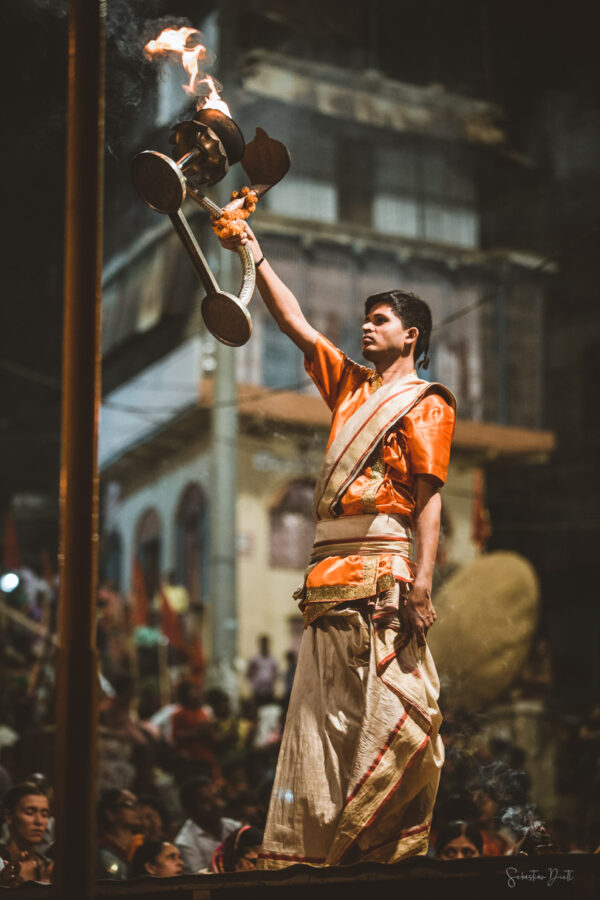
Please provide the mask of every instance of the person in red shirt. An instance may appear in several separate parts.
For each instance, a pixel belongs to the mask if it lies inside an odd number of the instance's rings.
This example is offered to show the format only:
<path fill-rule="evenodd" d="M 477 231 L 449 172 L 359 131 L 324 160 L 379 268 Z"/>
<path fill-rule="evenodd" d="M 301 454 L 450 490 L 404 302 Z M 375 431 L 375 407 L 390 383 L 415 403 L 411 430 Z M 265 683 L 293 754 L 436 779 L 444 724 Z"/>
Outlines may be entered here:
<path fill-rule="evenodd" d="M 202 707 L 202 693 L 199 685 L 191 680 L 181 682 L 178 691 L 178 699 L 181 707 L 173 714 L 171 723 L 173 744 L 178 755 L 187 761 L 204 763 L 212 770 L 216 776 L 220 776 L 214 749 L 212 716 Z"/>
<path fill-rule="evenodd" d="M 258 291 L 278 326 L 304 352 L 306 368 L 332 413 L 331 431 L 315 492 L 316 538 L 302 588 L 297 593 L 305 624 L 259 863 L 259 868 L 277 868 L 299 862 L 328 866 L 365 859 L 390 862 L 427 851 L 431 816 L 443 760 L 438 704 L 439 683 L 425 635 L 437 617 L 430 594 L 439 533 L 441 505 L 439 491 L 446 478 L 455 418 L 455 400 L 445 387 L 418 378 L 415 365 L 427 355 L 432 324 L 429 306 L 413 294 L 395 289 L 367 298 L 361 350 L 374 369 L 353 362 L 308 323 L 295 296 L 274 272 L 247 224 L 244 234 L 220 241 L 231 251 L 247 244 L 255 258 Z"/>

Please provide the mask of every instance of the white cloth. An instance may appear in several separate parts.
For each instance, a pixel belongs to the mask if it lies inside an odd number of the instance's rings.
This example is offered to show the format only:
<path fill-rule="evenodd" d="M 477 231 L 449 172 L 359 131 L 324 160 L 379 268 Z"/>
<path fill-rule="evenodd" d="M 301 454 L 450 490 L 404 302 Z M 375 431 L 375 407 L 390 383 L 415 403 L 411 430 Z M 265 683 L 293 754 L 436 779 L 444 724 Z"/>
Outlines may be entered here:
<path fill-rule="evenodd" d="M 265 656 L 261 654 L 257 654 L 249 660 L 247 672 L 247 677 L 252 686 L 253 692 L 256 696 L 272 694 L 279 674 L 276 660 L 270 655 Z"/>
<path fill-rule="evenodd" d="M 175 838 L 174 842 L 181 854 L 184 864 L 184 873 L 189 874 L 197 874 L 200 870 L 210 866 L 212 855 L 219 844 L 232 832 L 241 827 L 241 823 L 229 818 L 222 818 L 220 825 L 220 835 L 218 839 L 205 831 L 191 819 L 187 819 Z"/>

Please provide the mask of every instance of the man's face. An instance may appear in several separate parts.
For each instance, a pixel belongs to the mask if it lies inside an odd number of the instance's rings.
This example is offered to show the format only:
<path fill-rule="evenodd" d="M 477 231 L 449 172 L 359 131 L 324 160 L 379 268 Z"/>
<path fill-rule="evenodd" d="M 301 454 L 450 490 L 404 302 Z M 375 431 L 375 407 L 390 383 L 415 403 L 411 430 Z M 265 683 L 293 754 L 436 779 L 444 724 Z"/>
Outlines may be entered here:
<path fill-rule="evenodd" d="M 48 800 L 45 796 L 32 794 L 21 798 L 12 814 L 7 815 L 7 819 L 11 832 L 23 841 L 33 844 L 41 842 L 47 826 L 50 815 Z"/>
<path fill-rule="evenodd" d="M 132 833 L 142 829 L 142 819 L 140 806 L 136 797 L 131 791 L 123 790 L 120 795 L 115 805 L 113 816 L 115 824 L 120 828 L 130 829 Z"/>
<path fill-rule="evenodd" d="M 194 796 L 194 818 L 198 823 L 210 826 L 219 822 L 224 808 L 224 802 L 220 789 L 215 783 L 203 786 L 197 787 Z"/>
<path fill-rule="evenodd" d="M 404 323 L 387 303 L 382 302 L 375 304 L 366 316 L 362 326 L 362 352 L 365 359 L 376 362 L 390 356 L 394 357 L 409 356 L 414 349 L 418 335 L 418 328 L 405 328 Z"/>
<path fill-rule="evenodd" d="M 163 823 L 161 817 L 156 809 L 149 805 L 141 805 L 139 811 L 142 824 L 142 832 L 147 840 L 160 840 L 163 834 Z"/>

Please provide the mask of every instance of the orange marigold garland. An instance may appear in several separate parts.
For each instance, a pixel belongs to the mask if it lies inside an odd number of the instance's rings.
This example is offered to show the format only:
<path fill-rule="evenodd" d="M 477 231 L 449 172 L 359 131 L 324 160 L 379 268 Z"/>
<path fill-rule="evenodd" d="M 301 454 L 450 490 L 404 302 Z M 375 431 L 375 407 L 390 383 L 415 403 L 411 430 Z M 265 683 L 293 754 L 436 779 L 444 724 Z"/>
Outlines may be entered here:
<path fill-rule="evenodd" d="M 243 187 L 240 191 L 233 191 L 231 199 L 235 200 L 242 196 L 244 200 L 244 205 L 235 209 L 225 209 L 222 216 L 212 219 L 212 226 L 215 233 L 219 238 L 227 238 L 237 235 L 243 234 L 245 230 L 244 222 L 255 210 L 258 199 L 256 192 L 247 187 Z"/>

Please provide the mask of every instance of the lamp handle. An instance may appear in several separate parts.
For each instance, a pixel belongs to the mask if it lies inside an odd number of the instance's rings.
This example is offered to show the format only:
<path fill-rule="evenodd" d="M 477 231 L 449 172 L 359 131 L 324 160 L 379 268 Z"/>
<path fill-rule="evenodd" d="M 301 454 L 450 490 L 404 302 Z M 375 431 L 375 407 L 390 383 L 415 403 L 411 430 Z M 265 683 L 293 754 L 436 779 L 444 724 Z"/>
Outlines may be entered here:
<path fill-rule="evenodd" d="M 254 293 L 256 277 L 254 259 L 250 250 L 247 246 L 240 246 L 237 251 L 240 258 L 242 269 L 242 281 L 237 295 L 239 300 L 244 306 L 248 305 Z M 224 214 L 224 210 L 207 197 L 203 195 L 188 184 L 187 187 L 187 194 L 199 204 L 209 214 L 211 218 L 219 218 Z M 243 205 L 243 199 L 241 199 L 239 205 Z"/>

